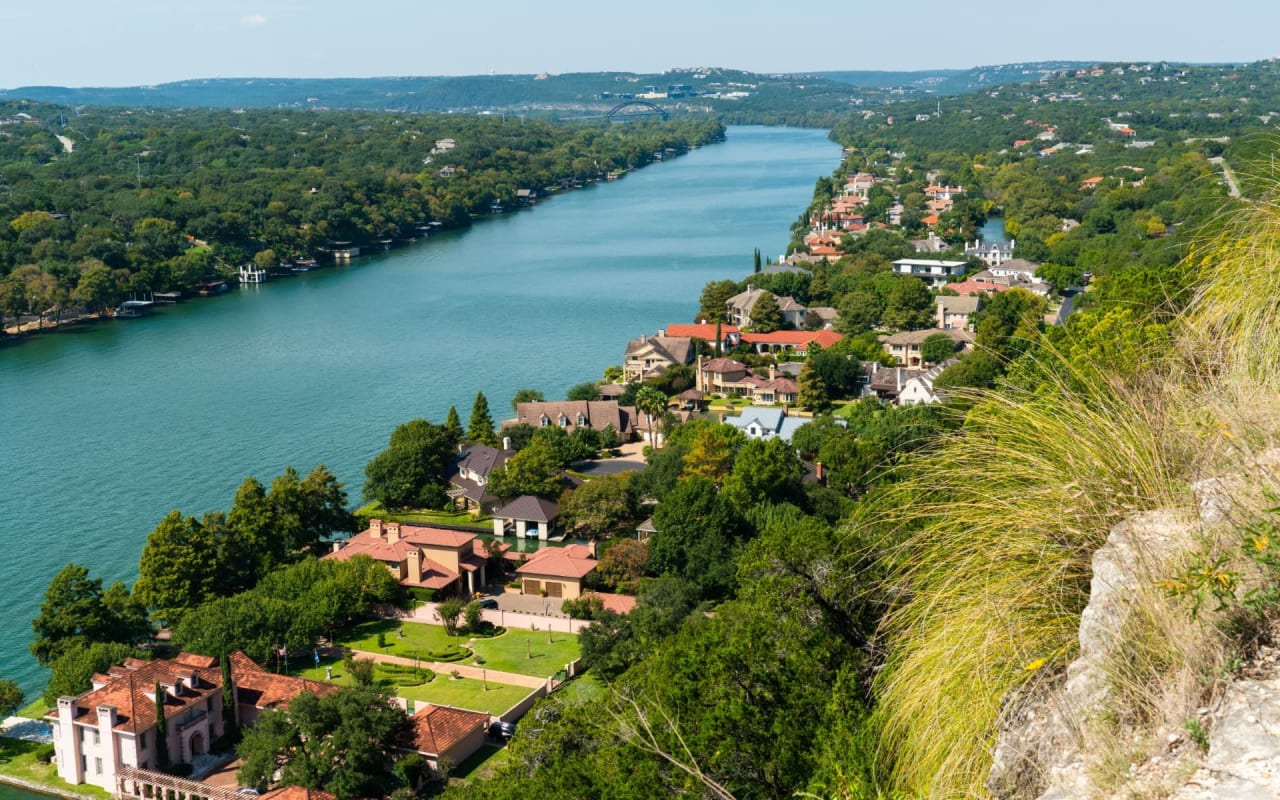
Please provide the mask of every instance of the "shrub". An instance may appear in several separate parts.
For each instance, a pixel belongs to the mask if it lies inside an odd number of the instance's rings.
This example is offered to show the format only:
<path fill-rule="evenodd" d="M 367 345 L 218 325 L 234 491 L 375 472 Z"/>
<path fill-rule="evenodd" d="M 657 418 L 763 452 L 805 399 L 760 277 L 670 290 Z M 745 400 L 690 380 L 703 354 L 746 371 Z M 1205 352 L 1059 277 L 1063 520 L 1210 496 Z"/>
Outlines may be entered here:
<path fill-rule="evenodd" d="M 51 762 L 55 754 L 55 746 L 51 743 L 42 744 L 34 750 L 34 754 L 35 758 L 38 762 L 47 764 Z"/>

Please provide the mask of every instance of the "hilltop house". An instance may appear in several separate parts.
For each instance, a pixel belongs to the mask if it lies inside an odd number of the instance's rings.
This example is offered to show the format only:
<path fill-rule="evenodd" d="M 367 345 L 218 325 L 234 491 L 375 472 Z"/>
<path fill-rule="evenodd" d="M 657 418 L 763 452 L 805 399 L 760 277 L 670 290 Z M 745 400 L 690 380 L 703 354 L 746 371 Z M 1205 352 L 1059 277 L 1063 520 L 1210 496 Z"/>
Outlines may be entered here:
<path fill-rule="evenodd" d="M 1005 242 L 994 241 L 986 242 L 976 240 L 971 244 L 967 244 L 964 251 L 965 255 L 976 257 L 989 266 L 996 266 L 1012 258 L 1013 251 L 1016 245 L 1016 239 Z"/>
<path fill-rule="evenodd" d="M 92 677 L 91 689 L 75 697 L 59 697 L 56 709 L 48 713 L 59 778 L 71 784 L 91 784 L 116 793 L 122 769 L 159 770 L 157 735 L 157 685 L 165 719 L 165 747 L 172 763 L 187 763 L 208 752 L 210 744 L 225 732 L 221 669 L 216 658 L 182 652 L 173 659 L 142 660 L 133 658 Z M 235 711 L 239 724 L 252 725 L 264 709 L 284 707 L 304 690 L 319 694 L 338 690 L 333 685 L 268 673 L 242 653 L 232 653 L 230 668 L 235 691 Z"/>
<path fill-rule="evenodd" d="M 928 370 L 908 378 L 902 387 L 896 399 L 897 405 L 935 404 L 941 401 L 939 395 L 934 389 L 934 380 L 946 369 L 958 361 L 954 358 L 934 366 Z"/>
<path fill-rule="evenodd" d="M 778 375 L 776 367 L 770 365 L 767 377 L 757 376 L 746 365 L 729 358 L 718 358 L 705 361 L 699 358 L 695 374 L 698 392 L 752 397 L 755 402 L 766 403 L 793 403 L 799 394 L 798 382 L 786 375 Z"/>
<path fill-rule="evenodd" d="M 969 296 L 939 296 L 935 298 L 936 309 L 935 322 L 937 328 L 946 330 L 950 329 L 973 330 L 972 317 L 982 306 L 982 296 Z"/>
<path fill-rule="evenodd" d="M 749 286 L 747 290 L 726 300 L 726 308 L 729 322 L 740 329 L 751 326 L 751 312 L 760 297 L 765 294 L 765 290 Z M 774 296 L 785 323 L 796 328 L 803 328 L 808 308 L 793 298 L 785 296 Z"/>
<path fill-rule="evenodd" d="M 694 355 L 693 338 L 682 336 L 668 336 L 665 331 L 660 330 L 656 336 L 642 336 L 628 342 L 624 353 L 623 370 L 623 382 L 642 382 L 660 374 L 674 364 L 686 365 L 692 362 Z"/>
<path fill-rule="evenodd" d="M 692 324 L 669 324 L 665 329 L 667 335 L 675 337 L 688 337 L 701 340 L 715 347 L 717 335 L 720 339 L 720 345 L 723 350 L 735 347 L 740 343 L 741 330 L 736 325 L 701 322 Z"/>
<path fill-rule="evenodd" d="M 371 519 L 367 529 L 343 541 L 334 542 L 332 552 L 325 554 L 324 559 L 348 560 L 358 555 L 365 555 L 385 565 L 401 584 L 411 588 L 429 589 L 439 594 L 460 593 L 470 596 L 488 583 L 486 570 L 489 553 L 484 542 L 474 534 L 431 527 L 404 525 L 398 522 Z M 509 547 L 498 543 L 497 548 L 504 551 Z"/>

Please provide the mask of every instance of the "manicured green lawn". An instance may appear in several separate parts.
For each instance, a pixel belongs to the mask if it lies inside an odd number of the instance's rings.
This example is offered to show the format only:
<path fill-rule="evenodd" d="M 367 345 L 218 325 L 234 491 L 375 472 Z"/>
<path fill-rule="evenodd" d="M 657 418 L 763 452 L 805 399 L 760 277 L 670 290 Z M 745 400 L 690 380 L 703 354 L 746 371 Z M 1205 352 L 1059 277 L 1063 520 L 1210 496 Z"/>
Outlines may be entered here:
<path fill-rule="evenodd" d="M 394 520 L 406 523 L 426 525 L 444 524 L 473 527 L 486 532 L 492 532 L 492 518 L 488 516 L 473 517 L 469 512 L 459 512 L 424 510 L 394 512 L 386 511 L 376 500 L 356 510 L 355 514 L 362 518 L 380 518 L 386 520 Z"/>
<path fill-rule="evenodd" d="M 0 737 L 0 774 L 43 784 L 63 790 L 94 797 L 111 798 L 112 794 L 91 785 L 72 785 L 57 777 L 56 769 L 53 765 L 39 762 L 36 758 L 36 751 L 42 746 L 37 743 Z"/>
<path fill-rule="evenodd" d="M 309 665 L 304 669 L 290 671 L 293 676 L 349 687 L 353 685 L 353 680 L 347 672 L 341 659 L 321 658 L 319 665 Z M 429 669 L 422 667 L 420 676 L 404 671 L 390 672 L 381 665 L 375 664 L 375 681 L 385 682 L 394 693 L 400 693 L 403 687 L 395 684 L 422 681 L 428 682 L 434 679 L 440 679 Z M 328 677 L 325 669 L 331 669 L 332 677 Z"/>
<path fill-rule="evenodd" d="M 407 699 L 457 707 L 497 715 L 501 715 L 532 691 L 529 687 L 510 686 L 489 680 L 486 685 L 481 679 L 462 678 L 456 679 L 442 673 L 429 683 L 419 687 L 397 689 L 397 695 Z"/>
<path fill-rule="evenodd" d="M 592 673 L 588 672 L 573 679 L 557 690 L 556 695 L 565 695 L 566 702 L 592 702 L 602 699 L 608 688 Z"/>
<path fill-rule="evenodd" d="M 50 708 L 44 701 L 42 697 L 38 697 L 15 713 L 21 717 L 38 720 L 43 719 Z"/>
<path fill-rule="evenodd" d="M 443 626 L 383 619 L 363 623 L 339 636 L 339 644 L 353 649 L 380 653 L 408 658 L 420 658 L 427 661 L 435 660 L 428 654 L 448 652 L 469 641 L 472 637 L 468 634 L 452 637 L 446 634 Z M 378 633 L 383 635 L 386 647 L 378 647 Z"/>
<path fill-rule="evenodd" d="M 580 655 L 578 636 L 566 633 L 553 633 L 549 644 L 547 631 L 535 631 L 508 629 L 505 634 L 489 639 L 477 639 L 474 646 L 475 652 L 483 658 L 485 667 L 520 674 L 542 677 L 552 675 Z"/>
<path fill-rule="evenodd" d="M 507 747 L 501 747 L 490 744 L 486 744 L 450 771 L 449 782 L 450 786 L 464 785 L 472 780 L 484 780 L 490 778 L 504 765 L 509 761 L 509 751 Z"/>

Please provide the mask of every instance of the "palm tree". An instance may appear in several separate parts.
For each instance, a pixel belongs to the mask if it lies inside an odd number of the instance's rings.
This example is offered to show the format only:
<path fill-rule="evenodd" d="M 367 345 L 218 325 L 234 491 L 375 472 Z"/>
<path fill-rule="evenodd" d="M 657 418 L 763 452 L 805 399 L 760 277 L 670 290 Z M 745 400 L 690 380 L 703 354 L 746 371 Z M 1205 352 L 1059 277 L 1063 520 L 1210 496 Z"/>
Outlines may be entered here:
<path fill-rule="evenodd" d="M 643 386 L 636 392 L 635 399 L 636 408 L 647 416 L 650 440 L 650 446 L 656 449 L 656 432 L 654 426 L 654 417 L 662 414 L 667 408 L 668 399 L 663 392 L 651 386 Z"/>

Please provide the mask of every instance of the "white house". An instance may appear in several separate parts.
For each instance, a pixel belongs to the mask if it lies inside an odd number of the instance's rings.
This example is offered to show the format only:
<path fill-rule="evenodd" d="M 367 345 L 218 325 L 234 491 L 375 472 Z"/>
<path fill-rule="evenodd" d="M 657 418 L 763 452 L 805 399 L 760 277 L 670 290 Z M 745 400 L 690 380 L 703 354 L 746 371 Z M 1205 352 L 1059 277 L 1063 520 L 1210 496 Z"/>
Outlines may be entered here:
<path fill-rule="evenodd" d="M 967 267 L 967 262 L 961 261 L 905 258 L 892 261 L 893 269 L 896 274 L 913 276 L 922 279 L 934 289 L 939 289 L 947 283 L 963 275 Z"/>

